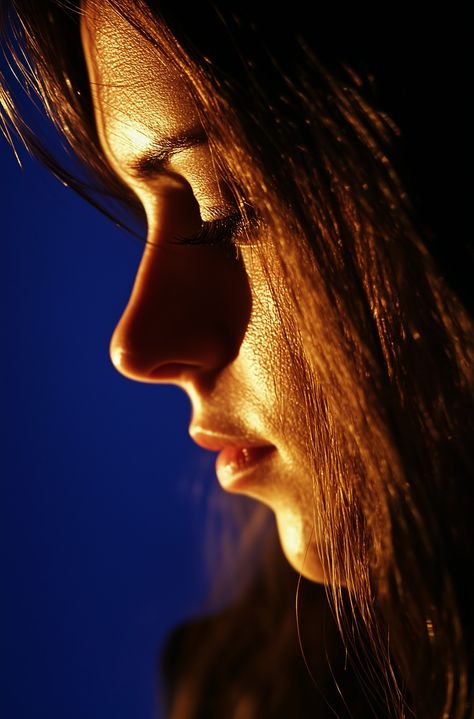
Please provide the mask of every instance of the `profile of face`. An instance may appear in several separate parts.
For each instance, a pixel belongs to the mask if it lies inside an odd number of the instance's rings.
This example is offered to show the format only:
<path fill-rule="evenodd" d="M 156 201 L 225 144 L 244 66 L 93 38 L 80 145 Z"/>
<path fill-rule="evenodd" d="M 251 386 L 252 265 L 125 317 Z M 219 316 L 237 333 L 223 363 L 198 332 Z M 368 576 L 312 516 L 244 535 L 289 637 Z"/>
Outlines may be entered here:
<path fill-rule="evenodd" d="M 148 237 L 129 301 L 111 339 L 111 358 L 118 371 L 135 381 L 176 384 L 188 394 L 193 411 L 189 432 L 198 445 L 219 452 L 216 462 L 217 478 L 226 491 L 246 494 L 268 505 L 275 513 L 282 548 L 291 565 L 313 581 L 324 581 L 314 525 L 311 472 L 304 449 L 306 431 L 304 414 L 291 392 L 291 358 L 282 337 L 280 312 L 286 309 L 283 289 L 277 308 L 264 273 L 251 247 L 242 243 L 238 252 L 215 242 L 181 242 L 182 238 L 195 238 L 204 228 L 233 226 L 236 210 L 226 185 L 219 176 L 191 94 L 176 69 L 124 19 L 105 4 L 86 7 L 82 23 L 82 39 L 90 80 L 97 126 L 103 150 L 112 169 L 139 199 L 147 218 Z"/>

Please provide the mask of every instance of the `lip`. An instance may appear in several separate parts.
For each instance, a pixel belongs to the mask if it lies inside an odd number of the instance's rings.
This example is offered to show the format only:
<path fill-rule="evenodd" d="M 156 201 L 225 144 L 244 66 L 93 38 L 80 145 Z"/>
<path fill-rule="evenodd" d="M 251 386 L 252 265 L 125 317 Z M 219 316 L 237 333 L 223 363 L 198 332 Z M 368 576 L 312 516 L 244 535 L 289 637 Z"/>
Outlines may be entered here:
<path fill-rule="evenodd" d="M 248 475 L 267 459 L 272 453 L 276 451 L 276 447 L 267 443 L 263 443 L 261 439 L 251 439 L 247 437 L 237 437 L 199 430 L 191 430 L 190 434 L 193 440 L 200 446 L 206 449 L 219 452 L 215 464 L 216 472 L 219 482 L 224 488 L 228 488 L 242 478 Z"/>
<path fill-rule="evenodd" d="M 218 479 L 220 483 L 224 488 L 237 487 L 237 481 L 241 481 L 259 467 L 277 449 L 272 445 L 264 445 L 262 446 L 226 447 L 221 451 L 217 457 L 215 466 Z"/>
<path fill-rule="evenodd" d="M 266 446 L 267 447 L 274 447 L 258 438 L 253 439 L 248 437 L 242 436 L 227 435 L 209 430 L 205 430 L 201 429 L 190 429 L 189 433 L 194 442 L 205 449 L 213 451 L 220 451 L 226 448 L 231 447 L 249 448 Z"/>

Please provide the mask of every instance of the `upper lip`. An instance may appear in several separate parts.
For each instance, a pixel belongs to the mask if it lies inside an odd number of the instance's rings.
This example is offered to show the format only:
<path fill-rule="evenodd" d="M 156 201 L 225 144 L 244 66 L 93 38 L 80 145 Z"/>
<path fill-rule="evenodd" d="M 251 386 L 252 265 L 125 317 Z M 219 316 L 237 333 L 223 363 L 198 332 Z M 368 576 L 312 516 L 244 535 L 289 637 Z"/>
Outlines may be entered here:
<path fill-rule="evenodd" d="M 227 435 L 211 430 L 200 427 L 190 428 L 189 433 L 194 442 L 200 446 L 211 451 L 219 451 L 227 447 L 253 447 L 272 446 L 260 439 L 252 439 L 248 437 L 242 437 Z"/>

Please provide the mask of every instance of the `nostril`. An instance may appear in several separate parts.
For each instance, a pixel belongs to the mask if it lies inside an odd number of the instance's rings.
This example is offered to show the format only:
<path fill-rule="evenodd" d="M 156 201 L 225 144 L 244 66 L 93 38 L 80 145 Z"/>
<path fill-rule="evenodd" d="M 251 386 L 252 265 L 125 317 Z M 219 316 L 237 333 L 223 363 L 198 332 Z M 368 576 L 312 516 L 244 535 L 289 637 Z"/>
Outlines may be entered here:
<path fill-rule="evenodd" d="M 201 366 L 197 363 L 184 362 L 182 363 L 167 363 L 159 365 L 149 371 L 148 376 L 151 381 L 172 382 L 177 380 L 189 372 L 198 370 Z"/>
<path fill-rule="evenodd" d="M 137 353 L 125 349 L 119 346 L 113 346 L 110 351 L 110 355 L 112 363 L 118 372 L 124 376 L 133 380 L 143 382 L 159 382 L 172 383 L 179 382 L 186 375 L 190 372 L 194 372 L 200 368 L 200 364 L 186 361 L 180 362 L 170 362 L 154 363 L 150 361 L 150 358 L 144 357 L 142 353 Z"/>
<path fill-rule="evenodd" d="M 205 393 L 210 393 L 213 389 L 219 375 L 215 372 L 213 368 L 209 369 L 198 363 L 172 363 L 164 364 L 151 371 L 148 378 L 144 379 L 140 381 L 156 384 L 173 385 L 180 388 L 186 392 L 194 407 L 199 406 L 201 396 Z"/>

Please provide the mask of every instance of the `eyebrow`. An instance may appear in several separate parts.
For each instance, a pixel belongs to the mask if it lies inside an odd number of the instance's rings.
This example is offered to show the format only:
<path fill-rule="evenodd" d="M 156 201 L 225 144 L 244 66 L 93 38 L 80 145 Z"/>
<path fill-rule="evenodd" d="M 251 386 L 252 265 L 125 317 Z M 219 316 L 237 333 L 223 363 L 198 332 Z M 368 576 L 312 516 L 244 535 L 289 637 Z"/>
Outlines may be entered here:
<path fill-rule="evenodd" d="M 208 139 L 206 134 L 202 128 L 196 128 L 190 130 L 162 137 L 155 141 L 138 157 L 129 163 L 130 172 L 135 176 L 142 178 L 151 178 L 164 173 L 173 156 L 179 152 L 190 148 L 199 146 L 207 143 Z"/>

